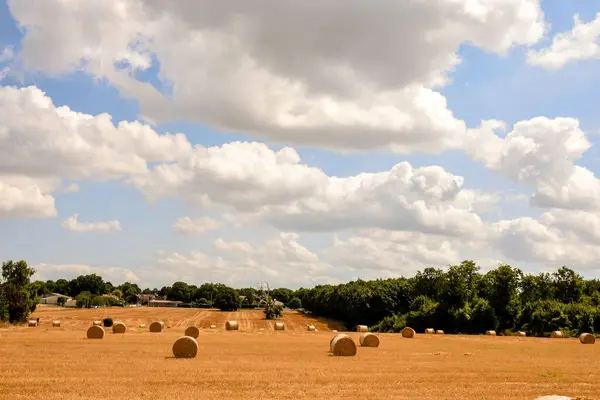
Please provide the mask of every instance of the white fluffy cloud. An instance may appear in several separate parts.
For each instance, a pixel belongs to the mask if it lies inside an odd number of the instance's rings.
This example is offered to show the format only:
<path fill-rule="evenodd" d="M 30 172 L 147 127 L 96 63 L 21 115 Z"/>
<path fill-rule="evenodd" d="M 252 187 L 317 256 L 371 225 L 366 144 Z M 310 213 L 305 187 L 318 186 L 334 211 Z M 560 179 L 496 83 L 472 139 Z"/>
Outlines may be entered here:
<path fill-rule="evenodd" d="M 182 217 L 177 219 L 173 225 L 173 230 L 178 233 L 191 235 L 198 234 L 202 234 L 206 232 L 214 230 L 220 227 L 222 224 L 221 222 L 212 218 L 208 217 L 193 218 L 187 217 Z"/>
<path fill-rule="evenodd" d="M 234 142 L 218 147 L 205 148 L 198 145 L 188 158 L 176 163 L 162 164 L 151 169 L 145 174 L 136 174 L 130 181 L 151 199 L 165 196 L 182 196 L 193 204 L 203 207 L 214 205 L 228 206 L 237 212 L 250 214 L 283 230 L 331 231 L 350 228 L 378 227 L 448 234 L 470 235 L 476 233 L 483 223 L 475 211 L 478 206 L 495 200 L 484 194 L 476 196 L 472 192 L 461 189 L 464 178 L 451 174 L 437 166 L 414 168 L 407 162 L 399 163 L 390 170 L 378 173 L 365 173 L 345 178 L 329 177 L 321 170 L 301 163 L 298 154 L 290 148 L 273 151 L 263 144 Z"/>
<path fill-rule="evenodd" d="M 332 273 L 332 266 L 320 260 L 318 256 L 298 242 L 299 235 L 291 233 L 283 233 L 262 243 L 256 243 L 228 241 L 221 238 L 215 240 L 213 246 L 220 256 L 214 256 L 201 252 L 162 254 L 159 260 L 159 264 L 168 268 L 171 279 L 186 279 L 191 282 L 195 282 L 199 273 L 204 279 L 228 283 L 234 285 L 255 287 L 258 282 L 266 280 L 273 286 L 286 285 L 291 286 L 310 285 L 326 282 L 335 282 L 329 275 Z"/>
<path fill-rule="evenodd" d="M 76 112 L 65 106 L 57 107 L 45 93 L 33 86 L 22 88 L 5 86 L 0 88 L 0 192 L 0 218 L 8 216 L 23 216 L 52 217 L 57 215 L 51 193 L 60 188 L 60 179 L 89 179 L 101 181 L 119 179 L 132 174 L 143 173 L 147 170 L 147 162 L 173 161 L 190 151 L 191 147 L 184 134 L 170 135 L 159 135 L 148 126 L 137 122 L 122 122 L 114 125 L 108 113 L 95 116 Z M 72 185 L 71 191 L 77 187 Z"/>
<path fill-rule="evenodd" d="M 528 60 L 529 64 L 539 66 L 549 70 L 557 70 L 570 63 L 583 60 L 597 59 L 600 58 L 600 11 L 594 19 L 586 23 L 582 22 L 578 14 L 573 17 L 574 23 L 571 31 L 559 33 L 554 37 L 550 46 L 537 50 L 530 50 L 528 54 Z"/>
<path fill-rule="evenodd" d="M 122 230 L 120 222 L 118 220 L 114 220 L 97 222 L 81 222 L 78 220 L 79 214 L 74 214 L 62 222 L 61 226 L 65 229 L 70 230 L 76 232 L 93 232 L 110 233 L 119 232 Z"/>
<path fill-rule="evenodd" d="M 32 279 L 46 281 L 46 280 L 67 279 L 72 279 L 78 276 L 95 273 L 101 276 L 104 280 L 115 284 L 119 284 L 126 281 L 132 282 L 136 282 L 140 280 L 136 274 L 129 269 L 116 267 L 100 267 L 82 264 L 50 264 L 42 263 L 32 265 L 36 272 Z"/>
<path fill-rule="evenodd" d="M 591 171 L 575 164 L 590 147 L 590 143 L 580 128 L 579 123 L 576 119 L 568 118 L 549 119 L 544 117 L 538 117 L 530 120 L 517 122 L 511 131 L 503 137 L 496 135 L 495 130 L 505 130 L 504 123 L 497 121 L 484 121 L 480 129 L 471 130 L 468 151 L 473 158 L 492 170 L 500 172 L 516 183 L 532 187 L 535 191 L 532 201 L 537 207 L 593 210 L 600 209 L 600 181 Z"/>
<path fill-rule="evenodd" d="M 55 200 L 51 195 L 47 194 L 47 190 L 50 190 L 55 186 L 50 182 L 42 180 L 37 180 L 22 176 L 12 176 L 0 175 L 0 219 L 13 218 L 44 218 L 55 217 L 57 213 L 55 206 Z"/>
<path fill-rule="evenodd" d="M 543 36 L 545 28 L 539 0 L 458 0 L 386 2 L 368 6 L 362 1 L 329 0 L 320 2 L 318 7 L 299 1 L 271 2 L 221 1 L 174 2 L 165 0 L 117 0 L 110 2 L 82 2 L 11 0 L 8 5 L 17 22 L 27 29 L 19 59 L 27 69 L 62 74 L 78 69 L 106 79 L 127 95 L 139 99 L 144 115 L 155 121 L 186 120 L 287 143 L 315 145 L 340 150 L 390 149 L 394 151 L 437 151 L 461 146 L 466 126 L 447 109 L 446 99 L 434 89 L 445 83 L 452 68 L 460 61 L 456 52 L 461 44 L 469 43 L 489 51 L 501 53 L 516 45 L 537 43 Z M 159 74 L 169 95 L 164 95 L 151 84 L 134 79 L 131 71 L 150 69 L 153 55 L 159 61 Z"/>

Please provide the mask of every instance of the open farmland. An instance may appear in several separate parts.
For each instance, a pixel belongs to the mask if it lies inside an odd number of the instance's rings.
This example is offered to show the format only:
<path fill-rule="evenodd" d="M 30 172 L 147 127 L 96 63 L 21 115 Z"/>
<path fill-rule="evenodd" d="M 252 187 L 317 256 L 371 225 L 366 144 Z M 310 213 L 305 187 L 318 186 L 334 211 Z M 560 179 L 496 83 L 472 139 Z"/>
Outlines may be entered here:
<path fill-rule="evenodd" d="M 334 357 L 328 354 L 328 344 L 333 335 L 329 330 L 338 328 L 332 323 L 314 322 L 320 332 L 306 332 L 306 323 L 313 320 L 296 313 L 285 314 L 286 332 L 272 331 L 272 322 L 263 320 L 261 311 L 218 312 L 211 310 L 152 308 L 121 308 L 86 310 L 41 308 L 32 316 L 42 318 L 38 328 L 16 327 L 0 329 L 0 398 L 89 399 L 214 399 L 218 398 L 253 399 L 288 399 L 311 398 L 344 399 L 366 398 L 373 399 L 532 399 L 543 394 L 557 394 L 590 399 L 600 398 L 600 345 L 582 345 L 575 339 L 557 339 L 469 336 L 428 336 L 420 334 L 411 340 L 394 334 L 382 334 L 380 348 L 359 348 L 356 357 Z M 201 328 L 198 358 L 188 360 L 172 358 L 171 347 L 187 326 L 192 324 Z M 125 335 L 114 335 L 108 330 L 104 340 L 87 340 L 84 332 L 94 319 L 100 319 L 107 315 L 126 323 L 129 329 Z M 172 327 L 157 335 L 136 327 L 159 318 Z M 226 332 L 223 324 L 228 318 L 240 321 L 240 332 Z M 61 319 L 61 328 L 51 328 L 51 319 Z M 359 333 L 349 333 L 358 342 Z M 217 324 L 217 330 L 208 329 L 211 324 Z"/>

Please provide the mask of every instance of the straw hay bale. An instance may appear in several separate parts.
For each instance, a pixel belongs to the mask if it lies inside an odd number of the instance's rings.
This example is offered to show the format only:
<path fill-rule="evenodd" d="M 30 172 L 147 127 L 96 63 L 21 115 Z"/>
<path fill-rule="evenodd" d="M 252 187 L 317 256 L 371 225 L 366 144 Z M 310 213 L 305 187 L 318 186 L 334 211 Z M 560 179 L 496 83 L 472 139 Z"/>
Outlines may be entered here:
<path fill-rule="evenodd" d="M 357 352 L 357 348 L 356 344 L 352 338 L 345 334 L 338 334 L 331 340 L 330 345 L 330 349 L 334 356 L 355 356 Z"/>
<path fill-rule="evenodd" d="M 116 334 L 124 334 L 126 331 L 126 327 L 124 323 L 122 322 L 117 322 L 113 324 L 112 329 L 113 333 Z"/>
<path fill-rule="evenodd" d="M 104 329 L 100 326 L 96 325 L 92 325 L 87 331 L 87 338 L 90 339 L 101 339 L 103 338 L 105 333 Z"/>
<path fill-rule="evenodd" d="M 330 352 L 333 352 L 333 348 L 332 346 L 333 340 L 339 336 L 349 336 L 346 334 L 341 333 L 339 334 L 334 336 L 330 341 Z"/>
<path fill-rule="evenodd" d="M 415 330 L 409 327 L 405 327 L 401 332 L 402 337 L 407 338 L 412 338 L 414 337 L 416 333 Z"/>
<path fill-rule="evenodd" d="M 139 324 L 139 328 L 146 328 L 146 325 L 144 324 Z"/>
<path fill-rule="evenodd" d="M 308 325 L 307 328 L 308 331 L 316 331 L 316 327 L 313 325 Z"/>
<path fill-rule="evenodd" d="M 103 322 L 99 320 L 95 320 L 94 322 L 93 320 L 93 326 L 100 326 L 104 325 L 101 323 Z"/>
<path fill-rule="evenodd" d="M 489 331 L 486 331 L 485 335 L 490 336 L 497 336 L 497 335 L 496 331 L 492 330 L 487 330 Z"/>
<path fill-rule="evenodd" d="M 285 324 L 282 322 L 276 322 L 274 326 L 274 330 L 282 331 L 285 330 Z"/>
<path fill-rule="evenodd" d="M 554 331 L 551 333 L 551 337 L 554 338 L 563 338 L 564 336 L 562 332 L 560 331 Z"/>
<path fill-rule="evenodd" d="M 164 328 L 164 322 L 160 321 L 155 321 L 150 324 L 149 331 L 155 333 L 161 333 Z"/>
<path fill-rule="evenodd" d="M 52 326 L 55 327 L 60 327 L 61 325 L 61 321 L 57 320 L 56 320 L 52 322 Z"/>
<path fill-rule="evenodd" d="M 232 320 L 226 322 L 226 330 L 239 330 L 239 325 L 237 321 Z"/>
<path fill-rule="evenodd" d="M 185 331 L 184 335 L 190 337 L 194 338 L 198 338 L 200 333 L 200 331 L 197 327 L 193 326 L 189 326 Z"/>
<path fill-rule="evenodd" d="M 179 358 L 195 358 L 198 352 L 198 344 L 195 338 L 188 336 L 183 336 L 176 341 L 173 345 L 172 349 L 174 357 Z"/>
<path fill-rule="evenodd" d="M 378 347 L 379 345 L 379 337 L 372 333 L 366 332 L 362 334 L 361 334 L 359 338 L 359 342 L 361 346 L 366 347 Z"/>
<path fill-rule="evenodd" d="M 441 335 L 444 335 L 444 331 L 442 330 L 437 330 L 436 329 L 435 334 Z"/>
<path fill-rule="evenodd" d="M 580 342 L 583 344 L 595 344 L 595 338 L 592 334 L 588 333 L 582 333 L 579 337 Z"/>
<path fill-rule="evenodd" d="M 216 329 L 216 325 L 210 325 L 210 329 Z"/>
<path fill-rule="evenodd" d="M 368 326 L 364 325 L 357 325 L 357 332 L 368 332 L 369 330 Z"/>
<path fill-rule="evenodd" d="M 435 332 L 436 331 L 432 328 L 428 328 L 426 329 L 425 330 L 425 334 L 434 334 Z"/>
<path fill-rule="evenodd" d="M 37 320 L 29 320 L 28 322 L 28 326 L 31 327 L 37 327 Z"/>
<path fill-rule="evenodd" d="M 518 331 L 516 334 L 516 336 L 520 336 L 523 337 L 527 336 L 526 332 L 522 331 Z"/>

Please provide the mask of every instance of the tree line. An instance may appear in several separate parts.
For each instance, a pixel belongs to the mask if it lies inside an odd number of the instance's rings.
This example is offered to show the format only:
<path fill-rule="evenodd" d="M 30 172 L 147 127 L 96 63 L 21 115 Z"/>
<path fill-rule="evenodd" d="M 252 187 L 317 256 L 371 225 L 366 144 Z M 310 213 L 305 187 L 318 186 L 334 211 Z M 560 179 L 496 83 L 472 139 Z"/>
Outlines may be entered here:
<path fill-rule="evenodd" d="M 0 319 L 14 321 L 25 318 L 35 307 L 40 297 L 50 293 L 59 293 L 76 299 L 78 307 L 109 306 L 132 304 L 145 304 L 152 295 L 158 298 L 182 302 L 181 307 L 219 308 L 224 311 L 259 307 L 264 308 L 267 318 L 277 318 L 281 313 L 281 306 L 275 304 L 273 299 L 290 308 L 341 321 L 350 329 L 358 324 L 369 324 L 373 331 L 398 332 L 407 325 L 419 331 L 429 328 L 441 329 L 448 333 L 479 334 L 491 329 L 501 333 L 520 330 L 535 336 L 543 336 L 554 330 L 560 330 L 573 335 L 583 332 L 600 333 L 600 281 L 596 279 L 586 280 L 573 270 L 564 266 L 553 273 L 526 274 L 517 268 L 503 264 L 484 274 L 473 261 L 467 260 L 444 269 L 426 268 L 410 278 L 377 279 L 369 281 L 359 280 L 337 285 L 319 285 L 311 289 L 265 288 L 232 288 L 220 283 L 205 283 L 198 286 L 179 281 L 161 288 L 140 288 L 137 284 L 128 282 L 115 286 L 96 274 L 82 275 L 69 281 L 64 279 L 29 282 L 35 272 L 24 261 L 3 263 L 2 280 L 0 284 Z M 13 309 L 6 305 L 17 304 Z"/>

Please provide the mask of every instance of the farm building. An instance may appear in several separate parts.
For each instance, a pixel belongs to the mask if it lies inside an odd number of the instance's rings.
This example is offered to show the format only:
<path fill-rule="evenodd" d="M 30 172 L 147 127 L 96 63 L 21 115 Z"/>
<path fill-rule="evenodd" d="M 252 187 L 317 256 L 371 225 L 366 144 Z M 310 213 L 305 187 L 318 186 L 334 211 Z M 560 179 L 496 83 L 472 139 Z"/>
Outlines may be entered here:
<path fill-rule="evenodd" d="M 51 294 L 44 295 L 40 300 L 40 304 L 43 304 L 54 305 L 58 304 L 58 299 L 61 298 L 65 298 L 65 301 L 70 300 L 70 297 L 57 293 L 49 293 Z"/>
<path fill-rule="evenodd" d="M 149 301 L 148 306 L 153 307 L 178 307 L 178 305 L 184 303 L 180 301 L 159 300 L 153 300 Z"/>

